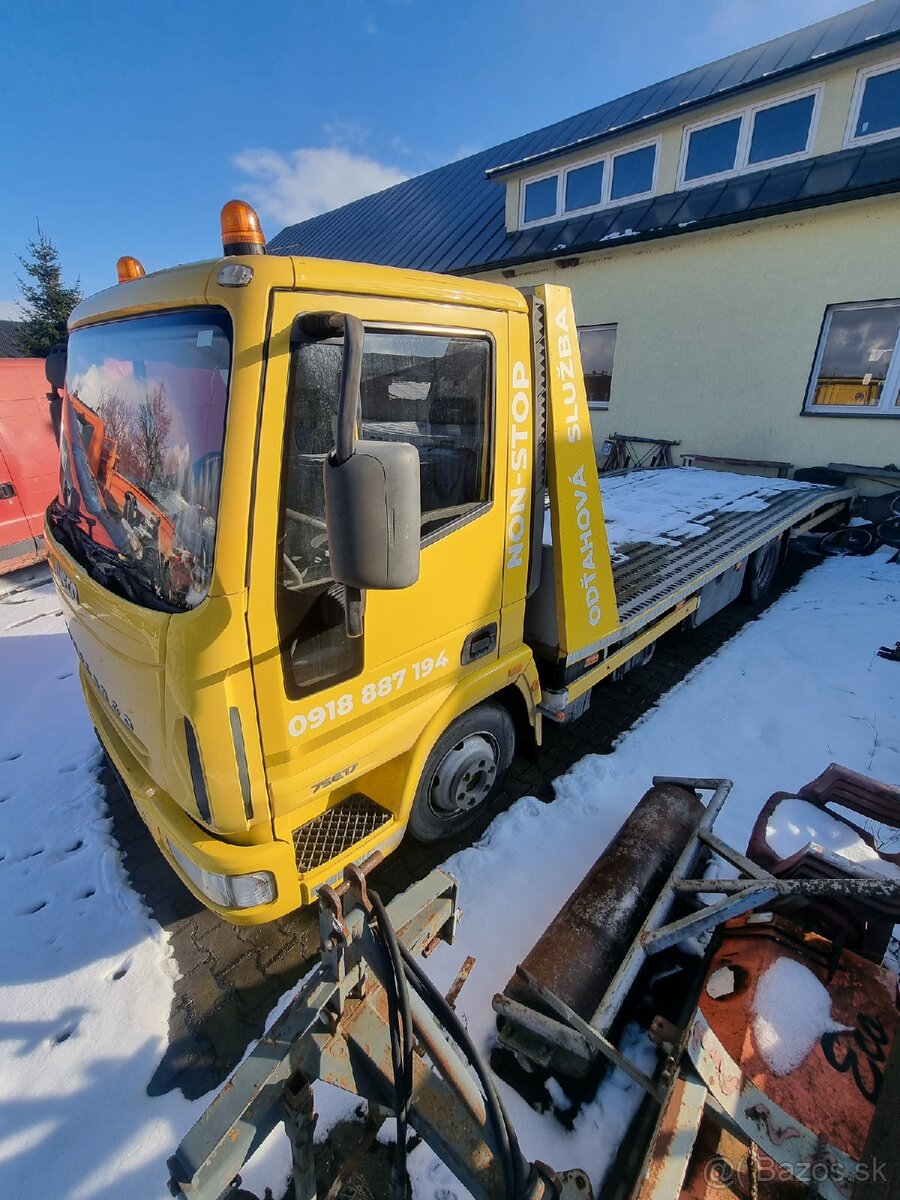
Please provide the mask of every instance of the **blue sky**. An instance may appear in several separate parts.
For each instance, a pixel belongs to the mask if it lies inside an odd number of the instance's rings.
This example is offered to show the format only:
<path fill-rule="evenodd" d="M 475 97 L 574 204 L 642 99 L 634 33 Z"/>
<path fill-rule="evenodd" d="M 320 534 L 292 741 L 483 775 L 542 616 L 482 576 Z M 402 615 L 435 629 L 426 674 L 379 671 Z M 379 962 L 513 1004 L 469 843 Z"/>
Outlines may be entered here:
<path fill-rule="evenodd" d="M 87 294 L 115 282 L 115 259 L 124 252 L 137 255 L 149 270 L 219 254 L 218 214 L 223 201 L 238 195 L 255 200 L 269 237 L 285 224 L 740 49 L 855 6 L 842 0 L 617 0 L 357 0 L 241 0 L 4 0 L 0 25 L 0 317 L 15 316 L 17 260 L 39 221 L 59 251 L 66 283 L 79 277 Z"/>

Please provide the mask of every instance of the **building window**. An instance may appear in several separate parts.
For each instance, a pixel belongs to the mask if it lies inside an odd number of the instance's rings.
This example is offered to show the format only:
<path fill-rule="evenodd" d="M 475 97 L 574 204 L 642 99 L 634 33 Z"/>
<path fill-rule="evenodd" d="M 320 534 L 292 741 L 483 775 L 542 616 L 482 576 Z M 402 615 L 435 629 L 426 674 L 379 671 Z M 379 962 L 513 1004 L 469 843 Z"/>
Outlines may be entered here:
<path fill-rule="evenodd" d="M 604 175 L 604 162 L 602 160 L 572 169 L 566 172 L 565 197 L 565 211 L 570 212 L 598 206 L 602 203 Z"/>
<path fill-rule="evenodd" d="M 689 135 L 687 158 L 685 173 L 685 181 L 691 181 L 712 176 L 716 176 L 733 171 L 735 167 L 742 124 L 741 118 L 737 118 L 705 127 L 694 131 Z"/>
<path fill-rule="evenodd" d="M 614 158 L 611 200 L 617 200 L 645 194 L 652 190 L 654 177 L 656 157 L 656 147 L 652 145 L 619 155 Z"/>
<path fill-rule="evenodd" d="M 900 134 L 900 63 L 895 62 L 860 72 L 858 77 L 851 108 L 846 141 L 848 145 L 861 144 Z"/>
<path fill-rule="evenodd" d="M 748 156 L 748 166 L 786 158 L 806 152 L 816 99 L 812 94 L 792 101 L 760 110 L 754 116 Z"/>
<path fill-rule="evenodd" d="M 609 405 L 617 329 L 617 324 L 594 326 L 579 328 L 579 344 L 589 409 L 606 409 Z"/>
<path fill-rule="evenodd" d="M 900 332 L 900 300 L 830 306 L 826 313 L 805 406 L 807 412 L 900 414 L 900 353 L 896 353 Z"/>
<path fill-rule="evenodd" d="M 523 219 L 525 223 L 548 219 L 556 215 L 558 204 L 557 196 L 559 176 L 555 174 L 544 178 L 527 183 L 524 189 L 524 206 Z"/>
<path fill-rule="evenodd" d="M 543 222 L 574 213 L 582 213 L 650 194 L 654 190 L 659 142 L 655 141 L 567 167 L 560 173 L 523 181 L 521 225 Z"/>
<path fill-rule="evenodd" d="M 751 107 L 715 120 L 701 123 L 685 129 L 679 178 L 682 185 L 706 182 L 767 164 L 789 161 L 809 154 L 814 140 L 822 92 L 821 88 Z"/>

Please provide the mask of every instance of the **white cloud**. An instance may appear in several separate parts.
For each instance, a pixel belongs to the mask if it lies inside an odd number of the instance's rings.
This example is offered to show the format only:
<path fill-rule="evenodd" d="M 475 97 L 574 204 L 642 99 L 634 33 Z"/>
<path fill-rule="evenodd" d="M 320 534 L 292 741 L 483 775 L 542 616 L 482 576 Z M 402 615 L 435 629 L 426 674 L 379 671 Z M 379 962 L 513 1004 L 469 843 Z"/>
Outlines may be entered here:
<path fill-rule="evenodd" d="M 22 317 L 18 302 L 11 300 L 0 300 L 0 320 L 20 320 Z"/>
<path fill-rule="evenodd" d="M 296 223 L 402 181 L 408 177 L 392 167 L 341 146 L 326 148 L 302 148 L 284 154 L 268 149 L 247 149 L 233 156 L 233 165 L 246 176 L 245 191 L 261 214 L 284 224 Z"/>

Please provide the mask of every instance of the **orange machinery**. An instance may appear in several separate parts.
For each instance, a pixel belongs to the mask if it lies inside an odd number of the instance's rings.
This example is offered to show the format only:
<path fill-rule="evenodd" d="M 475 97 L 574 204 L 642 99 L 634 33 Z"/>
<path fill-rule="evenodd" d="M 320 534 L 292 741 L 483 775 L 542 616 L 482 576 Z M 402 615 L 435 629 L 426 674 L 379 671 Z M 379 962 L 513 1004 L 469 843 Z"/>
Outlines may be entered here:
<path fill-rule="evenodd" d="M 44 512 L 57 488 L 59 454 L 52 426 L 44 370 L 44 361 L 40 359 L 0 359 L 0 574 L 25 567 L 45 557 L 43 530 Z"/>

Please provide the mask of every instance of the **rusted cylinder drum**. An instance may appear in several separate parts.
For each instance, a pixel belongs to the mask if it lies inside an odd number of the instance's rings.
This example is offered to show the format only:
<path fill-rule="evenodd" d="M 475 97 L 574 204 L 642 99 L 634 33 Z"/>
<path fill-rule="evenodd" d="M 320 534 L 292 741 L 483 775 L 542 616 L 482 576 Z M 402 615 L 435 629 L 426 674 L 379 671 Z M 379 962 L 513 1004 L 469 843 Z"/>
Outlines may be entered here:
<path fill-rule="evenodd" d="M 504 989 L 506 996 L 550 1016 L 554 1014 L 522 977 L 522 969 L 585 1020 L 591 1018 L 678 859 L 699 824 L 706 809 L 694 793 L 672 784 L 652 787 L 633 810 L 606 849 L 541 936 Z"/>

